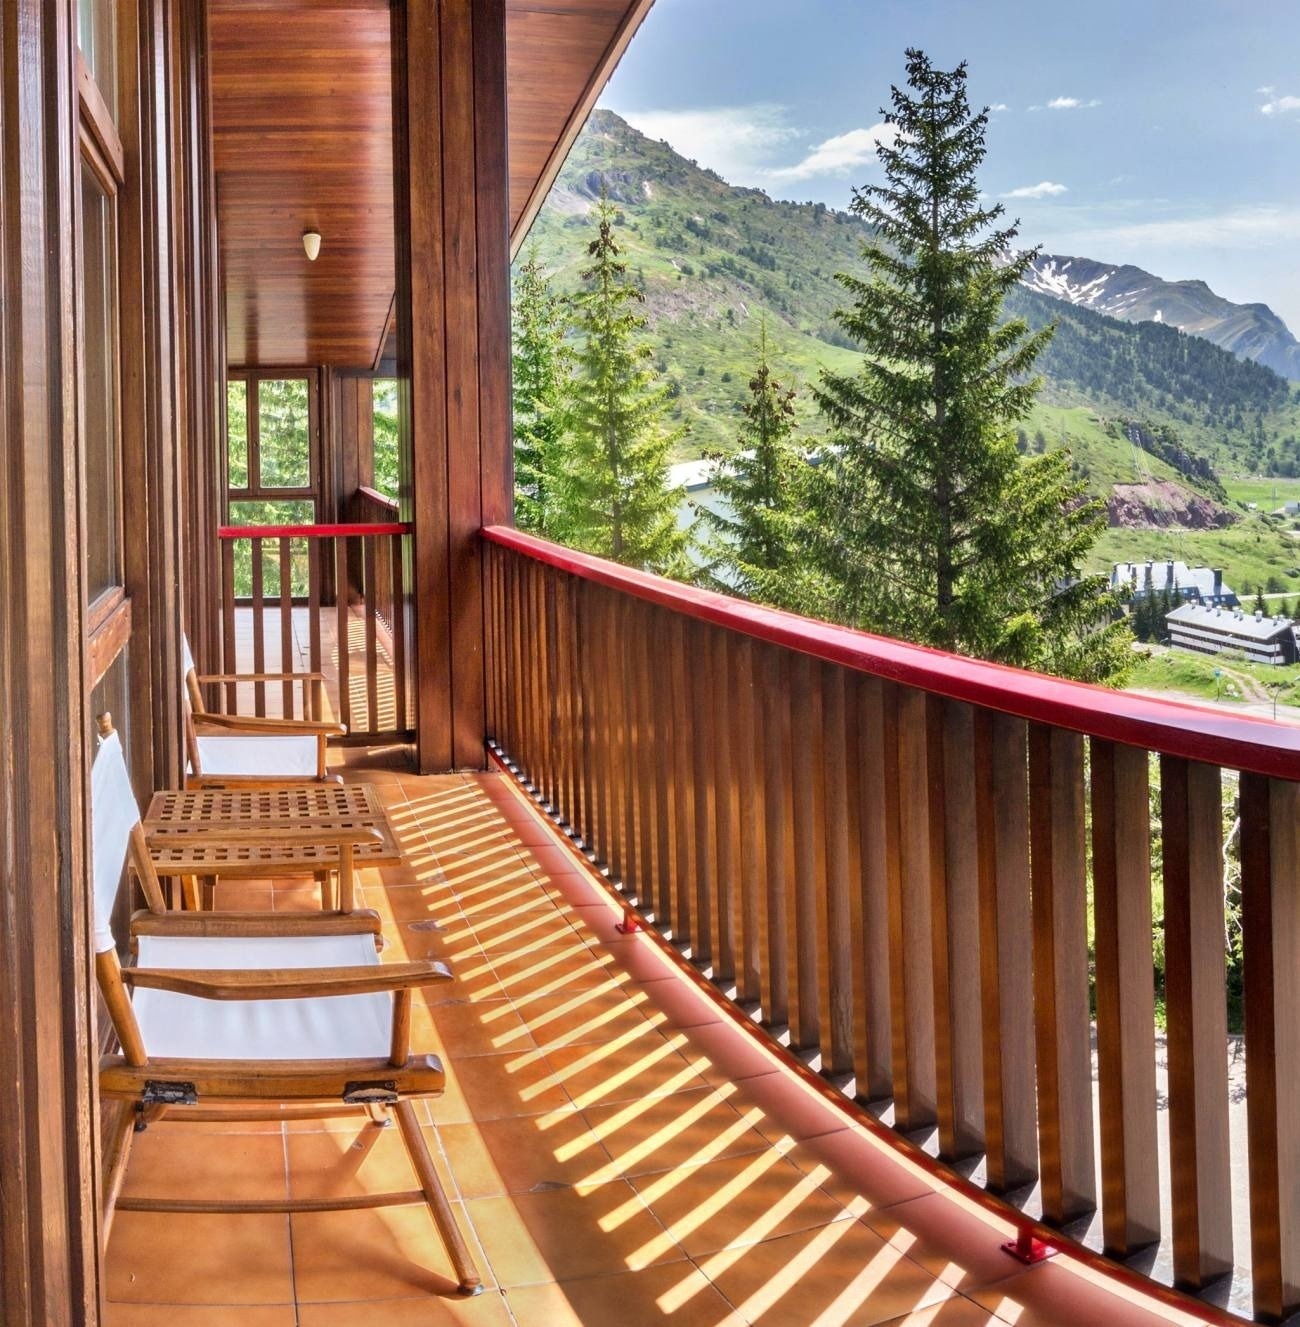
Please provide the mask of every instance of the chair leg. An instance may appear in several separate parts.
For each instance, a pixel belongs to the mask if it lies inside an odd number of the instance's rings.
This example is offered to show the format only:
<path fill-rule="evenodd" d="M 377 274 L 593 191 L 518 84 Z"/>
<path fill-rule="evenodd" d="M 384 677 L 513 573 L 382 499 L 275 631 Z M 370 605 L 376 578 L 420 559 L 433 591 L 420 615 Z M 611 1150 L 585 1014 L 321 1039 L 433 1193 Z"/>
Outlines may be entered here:
<path fill-rule="evenodd" d="M 112 1121 L 109 1139 L 104 1160 L 104 1171 L 101 1232 L 103 1249 L 107 1249 L 113 1219 L 124 1178 L 135 1131 L 136 1117 L 135 1103 L 128 1101 L 113 1102 L 117 1113 Z"/>
<path fill-rule="evenodd" d="M 444 1190 L 438 1178 L 422 1132 L 409 1101 L 400 1100 L 392 1107 L 411 1161 L 434 1220 L 454 1266 L 462 1292 L 472 1295 L 482 1291 L 481 1279 L 459 1229 Z"/>
<path fill-rule="evenodd" d="M 199 911 L 201 907 L 199 884 L 196 876 L 188 874 L 181 877 L 182 892 L 184 907 L 190 911 Z"/>

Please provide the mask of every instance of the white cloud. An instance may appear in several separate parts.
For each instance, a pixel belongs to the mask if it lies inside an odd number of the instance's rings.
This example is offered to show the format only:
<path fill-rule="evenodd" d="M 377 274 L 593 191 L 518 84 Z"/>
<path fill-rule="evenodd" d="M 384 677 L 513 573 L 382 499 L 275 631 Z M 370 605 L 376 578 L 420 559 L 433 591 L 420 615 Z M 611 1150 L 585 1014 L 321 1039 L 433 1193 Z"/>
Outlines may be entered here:
<path fill-rule="evenodd" d="M 1101 102 L 1094 97 L 1089 101 L 1085 101 L 1080 97 L 1053 97 L 1046 106 L 1031 106 L 1028 110 L 1092 110 L 1092 106 L 1100 106 Z"/>
<path fill-rule="evenodd" d="M 1079 246 L 1112 246 L 1121 252 L 1124 247 L 1159 246 L 1180 249 L 1220 248 L 1242 250 L 1267 248 L 1300 241 L 1300 212 L 1269 206 L 1239 208 L 1192 217 L 1170 218 L 1084 229 L 1072 233 Z"/>
<path fill-rule="evenodd" d="M 789 123 L 787 108 L 775 104 L 759 103 L 745 106 L 680 109 L 619 110 L 620 115 L 649 138 L 666 140 L 678 153 L 716 171 L 730 183 L 753 185 L 761 183 L 765 167 L 781 147 L 800 136 L 801 131 Z"/>
<path fill-rule="evenodd" d="M 894 128 L 883 123 L 867 128 L 857 128 L 832 137 L 810 148 L 806 156 L 800 161 L 790 166 L 770 169 L 763 173 L 771 180 L 793 182 L 823 175 L 841 175 L 875 160 L 877 145 L 892 143 L 897 136 Z"/>
<path fill-rule="evenodd" d="M 1018 187 L 1000 195 L 1002 199 L 1040 199 L 1058 195 L 1068 192 L 1067 186 L 1051 181 L 1043 181 L 1034 185 Z"/>
<path fill-rule="evenodd" d="M 1300 97 L 1289 95 L 1274 96 L 1274 88 L 1259 88 L 1257 91 L 1268 98 L 1259 108 L 1264 115 L 1283 114 L 1300 110 Z"/>
<path fill-rule="evenodd" d="M 995 113 L 1000 112 L 1005 112 L 1010 110 L 1008 104 L 999 102 L 993 104 L 988 107 L 990 111 Z"/>

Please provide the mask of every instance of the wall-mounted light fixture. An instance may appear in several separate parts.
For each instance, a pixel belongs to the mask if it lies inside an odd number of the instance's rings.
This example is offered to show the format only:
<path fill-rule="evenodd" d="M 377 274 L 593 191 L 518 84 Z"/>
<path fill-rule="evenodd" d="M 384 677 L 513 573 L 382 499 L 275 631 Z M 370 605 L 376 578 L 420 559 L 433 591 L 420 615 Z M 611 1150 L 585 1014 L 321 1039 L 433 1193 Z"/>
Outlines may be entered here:
<path fill-rule="evenodd" d="M 302 237 L 302 241 L 305 253 L 309 261 L 315 261 L 319 254 L 321 246 L 321 236 L 316 230 L 307 230 Z"/>

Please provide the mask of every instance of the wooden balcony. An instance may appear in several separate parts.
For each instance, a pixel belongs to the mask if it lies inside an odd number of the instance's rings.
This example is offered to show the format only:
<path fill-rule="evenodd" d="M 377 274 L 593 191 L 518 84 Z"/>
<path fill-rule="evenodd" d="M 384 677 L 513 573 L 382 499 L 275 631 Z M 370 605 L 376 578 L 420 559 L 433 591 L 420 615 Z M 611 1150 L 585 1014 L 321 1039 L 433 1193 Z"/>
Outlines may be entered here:
<path fill-rule="evenodd" d="M 604 882 L 503 775 L 421 777 L 387 770 L 343 764 L 345 778 L 375 782 L 405 849 L 407 866 L 365 875 L 362 901 L 383 915 L 387 962 L 426 957 L 449 961 L 458 981 L 417 1000 L 413 1038 L 443 1055 L 450 1085 L 423 1122 L 487 1285 L 480 1298 L 459 1300 L 424 1207 L 284 1215 L 174 1214 L 119 1209 L 106 1259 L 107 1322 L 123 1327 L 387 1323 L 543 1327 L 645 1327 L 666 1322 L 707 1327 L 890 1323 L 897 1327 L 973 1327 L 980 1323 L 1128 1327 L 1202 1323 L 1202 1314 L 1121 1285 L 1072 1251 L 1028 1269 L 1001 1251 L 1017 1225 L 963 1191 L 721 1000 L 654 931 L 620 934 L 621 906 Z M 398 1138 L 361 1120 L 251 1121 L 233 1126 L 161 1121 L 136 1139 L 123 1197 L 179 1190 L 215 1197 L 336 1196 L 412 1187 Z M 270 880 L 218 886 L 218 904 L 292 910 L 318 906 L 313 888 Z"/>
<path fill-rule="evenodd" d="M 1071 684 L 851 632 L 665 582 L 500 528 L 488 530 L 489 731 L 502 760 L 603 867 L 631 905 L 745 1012 L 835 1084 L 925 1147 L 965 1199 L 1070 1235 L 1205 1299 L 1273 1321 L 1300 1302 L 1300 1129 L 1286 1087 L 1300 1072 L 1300 993 L 1293 976 L 1300 937 L 1300 732 L 1268 723 Z M 1230 1095 L 1225 979 L 1225 805 L 1236 811 L 1245 980 L 1244 1087 L 1238 1071 Z M 1152 883 L 1162 904 L 1167 1038 L 1156 1044 Z M 1233 1130 L 1229 1098 L 1245 1097 L 1243 1130 Z"/>

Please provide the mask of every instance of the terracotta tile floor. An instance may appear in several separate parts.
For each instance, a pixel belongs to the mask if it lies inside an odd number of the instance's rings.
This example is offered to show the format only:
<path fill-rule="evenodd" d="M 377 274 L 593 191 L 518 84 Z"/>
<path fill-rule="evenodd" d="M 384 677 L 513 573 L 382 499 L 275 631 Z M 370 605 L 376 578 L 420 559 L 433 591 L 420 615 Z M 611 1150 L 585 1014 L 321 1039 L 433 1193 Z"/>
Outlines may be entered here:
<path fill-rule="evenodd" d="M 459 980 L 417 998 L 413 1044 L 442 1055 L 450 1079 L 445 1097 L 420 1107 L 439 1167 L 488 1289 L 472 1301 L 454 1298 L 448 1263 L 425 1209 L 417 1207 L 279 1216 L 117 1214 L 107 1260 L 108 1321 L 116 1327 L 330 1327 L 471 1324 L 477 1327 L 638 1327 L 669 1322 L 687 1327 L 877 1324 L 942 1327 L 1008 1322 L 1023 1327 L 1138 1327 L 1200 1320 L 1121 1292 L 1068 1257 L 1025 1270 L 998 1250 L 1010 1229 L 947 1191 L 816 1094 L 695 989 L 646 936 L 619 937 L 614 908 L 566 850 L 555 847 L 502 777 L 426 777 L 351 768 L 346 776 L 376 783 L 405 849 L 406 865 L 365 876 L 363 902 L 384 916 L 387 960 L 444 958 Z M 220 1196 L 322 1195 L 415 1186 L 396 1132 L 358 1119 L 218 1125 L 164 1121 L 137 1138 L 126 1182 L 128 1192 Z M 312 894 L 284 881 L 262 891 L 272 908 L 312 907 Z"/>

